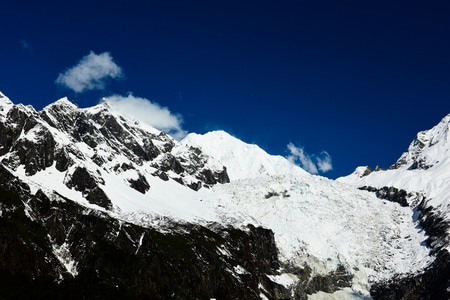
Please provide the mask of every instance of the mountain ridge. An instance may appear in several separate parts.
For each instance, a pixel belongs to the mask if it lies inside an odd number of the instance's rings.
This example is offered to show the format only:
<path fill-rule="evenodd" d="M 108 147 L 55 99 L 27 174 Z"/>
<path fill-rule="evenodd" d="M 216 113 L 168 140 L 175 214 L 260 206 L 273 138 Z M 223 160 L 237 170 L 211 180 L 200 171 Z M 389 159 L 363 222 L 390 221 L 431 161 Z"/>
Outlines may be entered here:
<path fill-rule="evenodd" d="M 128 260 L 142 259 L 141 263 L 148 264 L 151 256 L 144 258 L 137 256 L 147 235 L 159 246 L 160 262 L 152 268 L 152 273 L 171 264 L 181 267 L 185 262 L 168 260 L 168 252 L 184 259 L 184 247 L 189 254 L 190 270 L 198 275 L 205 266 L 202 261 L 219 264 L 219 269 L 212 268 L 227 282 L 228 296 L 210 274 L 198 277 L 206 284 L 201 291 L 189 284 L 188 278 L 182 278 L 186 285 L 182 291 L 164 282 L 168 289 L 172 288 L 185 297 L 195 290 L 196 296 L 229 299 L 245 296 L 250 299 L 267 298 L 319 299 L 326 296 L 359 299 L 371 298 L 371 288 L 388 281 L 394 276 L 405 278 L 422 274 L 437 260 L 443 257 L 432 254 L 421 226 L 430 227 L 419 219 L 413 205 L 401 206 L 387 198 L 381 201 L 372 193 L 358 190 L 348 184 L 309 174 L 282 157 L 270 155 L 257 146 L 246 144 L 223 131 L 212 132 L 203 135 L 191 134 L 179 142 L 163 132 L 141 122 L 124 117 L 109 108 L 105 100 L 92 108 L 79 108 L 67 98 L 60 99 L 38 112 L 29 106 L 15 105 L 4 95 L 0 93 L 0 154 L 3 178 L 1 188 L 17 194 L 20 200 L 13 211 L 22 211 L 28 226 L 37 226 L 48 233 L 46 248 L 52 249 L 44 255 L 52 257 L 52 267 L 64 270 L 63 281 L 102 266 L 94 264 L 86 253 L 95 246 L 83 232 L 92 230 L 101 251 L 125 251 Z M 12 207 L 2 204 L 0 220 L 12 216 Z M 248 290 L 239 296 L 243 281 L 248 284 Z M 72 232 L 67 230 L 71 221 L 79 225 Z M 251 251 L 255 251 L 261 264 L 251 259 Z M 149 290 L 153 284 L 136 277 Z M 418 204 L 420 195 L 411 195 L 412 203 Z M 13 181 L 24 186 L 19 189 L 13 187 Z M 142 251 L 156 251 L 147 245 Z M 82 225 L 75 221 L 78 217 L 85 221 Z M 147 274 L 155 281 L 156 273 Z M 124 293 L 132 293 L 124 286 Z"/>

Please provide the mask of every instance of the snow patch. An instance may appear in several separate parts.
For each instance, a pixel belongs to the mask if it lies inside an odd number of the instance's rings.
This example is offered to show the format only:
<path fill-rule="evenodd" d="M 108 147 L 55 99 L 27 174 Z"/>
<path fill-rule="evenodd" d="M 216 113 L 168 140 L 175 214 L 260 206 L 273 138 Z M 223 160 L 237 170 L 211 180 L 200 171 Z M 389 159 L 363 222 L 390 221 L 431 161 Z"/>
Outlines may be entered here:
<path fill-rule="evenodd" d="M 74 277 L 78 275 L 77 267 L 77 263 L 73 258 L 71 254 L 69 249 L 70 245 L 69 246 L 66 242 L 60 245 L 58 245 L 52 241 L 51 237 L 49 235 L 48 237 L 52 245 L 52 251 L 55 256 L 66 270 L 69 273 Z"/>
<path fill-rule="evenodd" d="M 276 275 L 266 275 L 270 280 L 289 289 L 292 286 L 299 280 L 298 277 L 293 274 L 287 273 L 282 273 L 284 274 Z"/>

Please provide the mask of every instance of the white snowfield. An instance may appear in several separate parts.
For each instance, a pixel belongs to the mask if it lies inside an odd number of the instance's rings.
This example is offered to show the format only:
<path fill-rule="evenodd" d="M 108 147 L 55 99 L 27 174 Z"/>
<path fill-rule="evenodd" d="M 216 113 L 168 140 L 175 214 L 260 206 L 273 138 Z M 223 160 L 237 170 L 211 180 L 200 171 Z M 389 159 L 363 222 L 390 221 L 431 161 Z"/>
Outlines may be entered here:
<path fill-rule="evenodd" d="M 164 226 L 166 220 L 195 223 L 206 225 L 215 223 L 243 228 L 249 223 L 273 230 L 282 261 L 300 266 L 308 265 L 317 274 L 327 274 L 342 264 L 354 277 L 352 287 L 332 294 L 316 293 L 310 299 L 369 299 L 370 283 L 385 279 L 395 274 L 407 274 L 416 273 L 431 263 L 430 251 L 423 242 L 426 238 L 410 208 L 378 199 L 371 193 L 359 190 L 348 184 L 309 174 L 283 157 L 270 155 L 257 146 L 247 144 L 222 131 L 211 132 L 203 135 L 191 134 L 177 144 L 172 151 L 183 152 L 183 148 L 197 147 L 210 157 L 207 163 L 215 170 L 226 166 L 231 182 L 227 184 L 218 184 L 210 189 L 205 188 L 195 191 L 172 180 L 166 181 L 152 175 L 155 170 L 148 161 L 140 165 L 134 164 L 136 170 L 114 171 L 113 166 L 123 163 L 131 163 L 125 156 L 113 153 L 107 144 L 100 144 L 94 149 L 83 143 L 76 143 L 68 137 L 42 121 L 42 124 L 54 134 L 57 144 L 74 146 L 82 155 L 70 157 L 77 163 L 64 172 L 59 172 L 54 165 L 31 176 L 26 176 L 23 166 L 11 171 L 30 185 L 33 192 L 41 189 L 56 201 L 55 192 L 85 206 L 103 211 L 118 219 L 166 230 Z M 101 187 L 113 203 L 113 209 L 109 211 L 90 203 L 84 199 L 82 193 L 69 188 L 65 184 L 77 166 L 82 166 L 103 179 L 104 183 Z M 441 170 L 439 182 L 423 186 L 428 193 L 434 193 L 434 187 L 449 192 L 449 168 Z M 144 195 L 129 186 L 127 179 L 137 178 L 139 171 L 147 180 L 151 187 Z M 4 95 L 0 100 L 0 117 L 4 118 L 13 105 Z M 124 118 L 129 126 L 153 133 L 158 131 L 148 125 Z M 274 278 L 288 286 L 300 280 L 291 273 Z M 109 159 L 105 165 L 99 166 L 90 159 L 95 155 L 108 155 Z M 36 139 L 35 133 L 31 130 L 19 138 Z M 63 99 L 67 104 L 67 110 L 80 109 Z M 404 176 L 405 171 L 389 177 L 393 183 L 396 176 Z M 100 105 L 82 110 L 98 110 Z M 141 143 L 143 138 L 136 136 L 136 142 Z"/>

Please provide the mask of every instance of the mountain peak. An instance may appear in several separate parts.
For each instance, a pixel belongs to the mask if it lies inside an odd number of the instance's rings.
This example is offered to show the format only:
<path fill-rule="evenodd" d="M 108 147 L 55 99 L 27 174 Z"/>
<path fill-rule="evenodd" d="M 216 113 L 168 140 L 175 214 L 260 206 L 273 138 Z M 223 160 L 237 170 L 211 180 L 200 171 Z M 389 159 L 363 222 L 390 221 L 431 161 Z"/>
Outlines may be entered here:
<path fill-rule="evenodd" d="M 297 174 L 302 176 L 308 173 L 285 158 L 281 156 L 271 155 L 266 152 L 258 146 L 254 144 L 248 144 L 224 131 L 220 130 L 206 133 L 204 135 L 192 133 L 185 137 L 181 142 L 184 144 L 196 147 L 202 150 L 206 154 L 215 158 L 221 163 L 227 167 L 227 171 L 231 180 L 235 180 L 248 178 L 252 178 L 260 176 L 273 176 L 291 174 Z"/>
<path fill-rule="evenodd" d="M 404 167 L 411 169 L 427 169 L 434 166 L 441 161 L 447 158 L 450 150 L 450 114 L 448 114 L 435 126 L 431 129 L 419 132 L 409 146 L 407 151 L 403 153 L 394 165 L 389 168 L 394 169 Z"/>
<path fill-rule="evenodd" d="M 112 109 L 112 108 L 107 98 L 102 98 L 97 105 L 97 106 L 104 107 L 108 109 Z"/>
<path fill-rule="evenodd" d="M 14 105 L 12 101 L 4 94 L 0 91 L 0 113 L 5 113 L 10 110 L 8 109 L 10 108 Z"/>
<path fill-rule="evenodd" d="M 58 107 L 58 109 L 67 109 L 71 110 L 78 109 L 78 105 L 77 105 L 66 97 L 63 97 L 50 104 L 45 107 L 44 106 L 44 110 L 47 110 Z"/>
<path fill-rule="evenodd" d="M 232 140 L 240 142 L 243 142 L 229 133 L 223 130 L 213 130 L 215 131 L 211 131 L 204 134 L 207 137 L 209 137 L 217 139 L 225 139 Z"/>

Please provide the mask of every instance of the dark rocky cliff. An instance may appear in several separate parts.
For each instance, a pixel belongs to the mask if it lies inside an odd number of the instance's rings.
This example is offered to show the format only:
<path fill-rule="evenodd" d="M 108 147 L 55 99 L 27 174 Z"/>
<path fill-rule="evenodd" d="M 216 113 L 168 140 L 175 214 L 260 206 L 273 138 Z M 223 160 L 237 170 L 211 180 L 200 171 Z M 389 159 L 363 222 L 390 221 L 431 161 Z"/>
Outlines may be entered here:
<path fill-rule="evenodd" d="M 55 195 L 53 200 L 40 191 L 31 197 L 28 187 L 0 166 L 0 280 L 0 299 L 35 298 L 108 299 L 260 299 L 260 293 L 271 299 L 281 298 L 288 292 L 265 275 L 278 274 L 279 264 L 273 233 L 269 230 L 249 225 L 247 229 L 224 228 L 217 224 L 207 228 L 199 225 L 177 224 L 168 220 L 164 233 L 152 228 L 145 228 L 112 218 L 105 213 L 83 207 L 72 201 Z"/>

